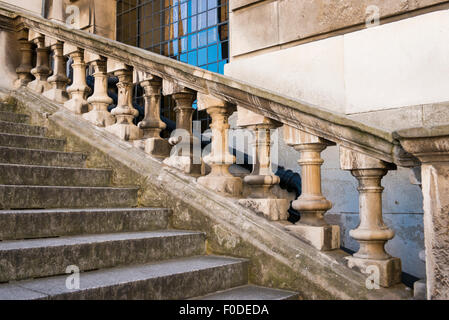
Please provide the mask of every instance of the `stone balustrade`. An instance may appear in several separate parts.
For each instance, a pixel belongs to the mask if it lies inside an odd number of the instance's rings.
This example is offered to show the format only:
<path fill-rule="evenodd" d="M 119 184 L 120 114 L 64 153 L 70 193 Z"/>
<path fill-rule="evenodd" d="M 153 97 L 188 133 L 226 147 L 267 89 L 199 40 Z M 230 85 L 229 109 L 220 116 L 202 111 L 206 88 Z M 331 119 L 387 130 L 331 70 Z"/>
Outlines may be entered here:
<path fill-rule="evenodd" d="M 436 243 L 447 258 L 447 234 L 441 235 L 428 229 L 429 225 L 447 225 L 447 219 L 441 215 L 443 210 L 447 217 L 448 154 L 449 138 L 441 134 L 431 151 L 425 144 L 426 132 L 414 132 L 415 136 L 404 134 L 403 138 L 363 125 L 337 114 L 269 93 L 231 79 L 179 63 L 173 60 L 104 39 L 61 27 L 55 28 L 51 22 L 23 15 L 18 40 L 20 44 L 21 63 L 17 70 L 17 85 L 45 95 L 86 120 L 126 141 L 166 164 L 198 178 L 197 182 L 213 192 L 239 199 L 240 204 L 272 221 L 281 221 L 288 231 L 323 252 L 340 249 L 340 228 L 326 222 L 325 213 L 333 207 L 322 192 L 321 177 L 322 153 L 328 146 L 339 145 L 341 169 L 350 171 L 358 181 L 360 225 L 349 234 L 361 245 L 359 251 L 347 259 L 348 266 L 369 274 L 375 268 L 380 276 L 378 285 L 388 287 L 398 284 L 401 278 L 401 261 L 385 252 L 385 244 L 394 237 L 394 231 L 384 223 L 382 216 L 382 178 L 397 166 L 414 167 L 423 163 L 423 190 L 427 223 L 426 240 L 427 266 L 428 298 L 448 297 L 438 282 L 438 272 L 448 276 L 447 271 L 434 267 L 442 258 L 434 255 Z M 287 199 L 278 199 L 270 190 L 279 183 L 279 178 L 273 174 L 271 156 L 271 133 L 282 126 L 286 144 L 298 151 L 304 191 L 293 203 L 293 208 L 301 213 L 301 220 L 295 226 L 287 223 L 289 203 Z M 228 119 L 238 108 L 238 126 L 249 130 L 253 136 L 252 146 L 253 172 L 242 179 L 231 174 L 229 169 L 235 162 L 235 157 L 229 152 L 228 135 L 230 128 Z M 202 159 L 193 151 L 200 142 L 192 133 L 193 104 L 196 99 L 199 110 L 206 110 L 212 119 L 212 135 L 211 152 Z M 176 131 L 168 141 L 160 137 L 160 132 L 166 128 L 160 117 L 160 103 L 162 96 L 171 96 L 176 105 Z M 134 122 L 139 112 L 133 107 L 133 85 L 139 85 L 144 89 L 145 112 L 143 120 L 138 124 Z M 107 78 L 113 75 L 118 78 L 118 104 L 111 112 L 107 111 L 112 101 L 107 94 Z M 63 71 L 65 61 L 64 56 L 70 56 L 73 60 L 74 78 L 69 89 Z M 94 69 L 95 87 L 90 98 L 84 75 L 88 64 Z M 44 39 L 51 36 L 50 48 L 54 53 L 53 76 L 49 78 L 49 49 Z M 31 49 L 37 57 L 35 67 L 31 68 Z M 204 162 L 211 167 L 210 173 L 204 177 Z M 244 186 L 250 190 L 246 197 L 243 192 Z M 427 154 L 438 154 L 437 161 Z M 64 101 L 67 92 L 70 100 Z M 440 202 L 432 201 L 437 196 Z"/>

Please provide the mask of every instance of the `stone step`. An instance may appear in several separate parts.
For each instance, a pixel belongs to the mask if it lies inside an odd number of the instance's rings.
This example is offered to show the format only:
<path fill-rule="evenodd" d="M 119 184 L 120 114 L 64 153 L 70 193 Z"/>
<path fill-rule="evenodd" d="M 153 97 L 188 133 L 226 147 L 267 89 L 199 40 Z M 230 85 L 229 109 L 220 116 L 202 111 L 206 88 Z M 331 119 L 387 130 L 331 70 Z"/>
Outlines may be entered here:
<path fill-rule="evenodd" d="M 47 129 L 44 127 L 33 126 L 19 123 L 0 121 L 0 132 L 3 133 L 34 136 L 40 136 L 44 137 L 46 135 Z"/>
<path fill-rule="evenodd" d="M 112 179 L 112 170 L 78 168 L 56 167 L 27 165 L 5 164 L 0 164 L 0 184 L 7 185 L 22 185 L 45 186 L 67 186 L 90 187 L 105 187 L 110 186 Z"/>
<path fill-rule="evenodd" d="M 205 254 L 205 234 L 197 232 L 164 230 L 160 231 L 79 236 L 43 239 L 0 242 L 0 282 L 4 282 L 65 274 L 67 267 L 73 265 L 78 267 L 80 271 L 86 271 L 135 264 L 141 264 L 177 258 Z"/>
<path fill-rule="evenodd" d="M 13 113 L 17 112 L 17 106 L 15 104 L 9 103 L 0 102 L 0 112 L 8 112 Z"/>
<path fill-rule="evenodd" d="M 47 150 L 29 149 L 9 147 L 0 147 L 0 163 L 20 164 L 31 165 L 51 166 L 68 167 L 84 167 L 87 156 L 80 153 L 74 153 L 60 152 Z"/>
<path fill-rule="evenodd" d="M 251 285 L 247 285 L 239 287 L 233 288 L 223 291 L 214 293 L 201 297 L 192 300 L 226 300 L 230 301 L 247 300 L 296 300 L 300 297 L 297 293 L 290 291 L 281 290 Z"/>
<path fill-rule="evenodd" d="M 88 272 L 80 274 L 80 289 L 68 289 L 66 285 L 68 275 L 24 281 L 0 285 L 0 300 L 35 300 L 39 299 L 68 300 L 174 300 L 186 299 L 245 284 L 248 280 L 247 270 L 248 264 L 246 260 L 222 257 L 208 256 L 199 256 L 142 265 L 131 266 Z"/>
<path fill-rule="evenodd" d="M 169 209 L 146 208 L 124 209 L 65 209 L 43 210 L 9 211 L 0 211 L 0 240 L 15 240 L 26 239 L 89 234 L 99 234 L 125 232 L 133 232 L 159 230 L 163 230 L 168 227 L 169 219 L 171 212 Z"/>
<path fill-rule="evenodd" d="M 2 133 L 0 133 L 0 146 L 9 147 L 27 148 L 36 149 L 50 150 L 57 151 L 64 151 L 65 144 L 65 140 L 59 139 L 55 139 L 33 136 L 17 135 Z"/>
<path fill-rule="evenodd" d="M 10 112 L 0 111 L 0 121 L 10 122 L 19 123 L 29 123 L 30 120 L 30 116 L 22 114 L 18 114 Z"/>
<path fill-rule="evenodd" d="M 67 187 L 45 186 L 22 186 L 0 185 L 0 209 L 36 209 L 75 208 L 104 208 L 115 207 L 120 208 L 137 207 L 137 188 L 108 188 L 86 187 Z"/>

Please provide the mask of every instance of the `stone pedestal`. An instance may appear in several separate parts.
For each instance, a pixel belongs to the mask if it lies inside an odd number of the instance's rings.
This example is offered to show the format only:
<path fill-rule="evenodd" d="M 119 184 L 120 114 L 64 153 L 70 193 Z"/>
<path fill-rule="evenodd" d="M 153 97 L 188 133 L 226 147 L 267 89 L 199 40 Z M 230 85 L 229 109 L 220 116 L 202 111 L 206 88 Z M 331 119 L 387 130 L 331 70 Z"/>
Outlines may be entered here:
<path fill-rule="evenodd" d="M 33 91 L 40 94 L 51 89 L 51 87 L 47 80 L 50 73 L 49 60 L 49 51 L 45 44 L 45 40 L 44 36 L 38 33 L 32 32 L 34 31 L 29 31 L 29 41 L 33 42 L 36 46 L 36 67 L 31 70 L 31 74 L 36 78 L 28 84 L 28 88 Z"/>
<path fill-rule="evenodd" d="M 236 108 L 226 102 L 208 95 L 198 94 L 198 110 L 206 110 L 213 120 L 210 126 L 212 133 L 211 153 L 204 158 L 204 162 L 208 164 L 211 168 L 210 174 L 204 177 L 198 178 L 198 183 L 208 188 L 220 193 L 225 193 L 232 196 L 237 197 L 242 193 L 243 185 L 241 178 L 232 176 L 228 168 L 235 163 L 235 157 L 229 153 L 228 136 L 230 126 L 228 122 L 229 117 Z"/>
<path fill-rule="evenodd" d="M 170 156 L 171 146 L 167 140 L 160 137 L 160 132 L 166 128 L 166 124 L 160 119 L 160 105 L 161 97 L 162 79 L 143 72 L 138 72 L 138 77 L 141 85 L 145 92 L 144 96 L 145 104 L 145 118 L 137 125 L 143 132 L 143 136 L 141 140 L 135 141 L 135 145 L 154 157 L 164 159 Z"/>
<path fill-rule="evenodd" d="M 289 200 L 285 199 L 241 199 L 238 203 L 250 209 L 256 213 L 263 216 L 271 221 L 284 221 L 288 219 L 288 210 L 290 206 Z"/>
<path fill-rule="evenodd" d="M 176 114 L 176 128 L 168 142 L 173 146 L 170 157 L 164 160 L 165 165 L 176 168 L 186 173 L 195 176 L 200 176 L 202 164 L 201 161 L 201 146 L 200 141 L 193 136 L 192 118 L 193 114 L 193 110 L 192 105 L 196 98 L 196 92 L 172 82 L 163 79 L 163 94 L 166 96 L 171 95 L 176 104 L 176 106 L 174 110 Z M 196 155 L 194 148 L 198 149 Z"/>
<path fill-rule="evenodd" d="M 90 93 L 90 89 L 87 85 L 86 80 L 86 65 L 84 61 L 84 50 L 70 45 L 64 45 L 64 54 L 70 56 L 73 61 L 72 65 L 73 73 L 73 83 L 67 90 L 70 95 L 70 100 L 65 103 L 64 106 L 76 114 L 81 114 L 89 112 L 89 105 L 87 99 L 88 94 Z"/>
<path fill-rule="evenodd" d="M 49 45 L 53 53 L 53 75 L 47 79 L 48 83 L 53 87 L 49 90 L 44 92 L 43 95 L 47 98 L 58 103 L 62 103 L 66 102 L 69 98 L 66 88 L 69 80 L 66 75 L 66 60 L 63 54 L 63 42 L 57 41 L 51 39 L 47 39 Z"/>
<path fill-rule="evenodd" d="M 108 110 L 108 106 L 112 104 L 113 100 L 107 95 L 108 85 L 108 80 L 106 59 L 96 55 L 85 52 L 85 59 L 86 63 L 91 63 L 95 73 L 93 74 L 95 81 L 93 95 L 86 100 L 92 106 L 92 110 L 87 113 L 83 114 L 83 118 L 99 127 L 107 127 L 115 124 L 116 120 Z"/>
<path fill-rule="evenodd" d="M 341 168 L 344 170 L 350 170 L 352 175 L 358 179 L 360 225 L 354 230 L 350 230 L 350 236 L 359 242 L 360 246 L 359 251 L 352 256 L 347 258 L 349 268 L 356 267 L 363 273 L 370 273 L 371 268 L 379 272 L 379 285 L 383 287 L 389 287 L 401 282 L 401 263 L 400 259 L 392 257 L 385 251 L 385 246 L 386 242 L 394 237 L 394 231 L 384 224 L 382 216 L 382 194 L 384 189 L 381 185 L 381 179 L 387 174 L 388 170 L 392 170 L 396 168 L 395 166 L 340 146 L 340 156 Z"/>
<path fill-rule="evenodd" d="M 338 226 L 329 225 L 324 219 L 324 215 L 328 210 L 332 208 L 332 203 L 325 198 L 322 193 L 321 178 L 321 167 L 324 161 L 321 157 L 321 152 L 333 143 L 315 136 L 288 126 L 284 126 L 284 138 L 287 144 L 292 147 L 300 153 L 300 158 L 298 162 L 301 167 L 302 189 L 302 193 L 299 198 L 292 203 L 292 207 L 300 213 L 300 221 L 294 226 L 287 227 L 287 229 L 295 233 L 300 237 L 320 250 L 332 250 L 340 248 L 340 230 Z"/>
<path fill-rule="evenodd" d="M 424 229 L 426 272 L 426 283 L 427 299 L 432 300 L 449 300 L 449 294 L 449 174 L 449 126 L 440 126 L 442 127 L 407 129 L 395 133 L 405 151 L 417 157 L 422 163 L 421 170 L 424 216 Z"/>

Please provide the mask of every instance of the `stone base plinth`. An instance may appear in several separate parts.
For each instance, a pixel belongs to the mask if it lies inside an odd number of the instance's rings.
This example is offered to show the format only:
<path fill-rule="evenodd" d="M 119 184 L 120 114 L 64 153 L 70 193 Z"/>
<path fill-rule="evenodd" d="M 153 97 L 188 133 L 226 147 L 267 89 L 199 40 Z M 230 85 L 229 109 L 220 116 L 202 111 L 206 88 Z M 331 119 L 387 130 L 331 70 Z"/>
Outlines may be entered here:
<path fill-rule="evenodd" d="M 208 188 L 217 192 L 222 193 L 236 197 L 240 196 L 242 194 L 243 186 L 243 182 L 241 178 L 230 176 L 217 176 L 210 175 L 198 178 L 198 183 Z"/>
<path fill-rule="evenodd" d="M 140 139 L 142 136 L 142 131 L 138 127 L 133 124 L 124 123 L 117 123 L 111 126 L 107 127 L 106 126 L 106 131 L 112 133 L 121 139 L 127 141 L 131 141 Z"/>
<path fill-rule="evenodd" d="M 73 98 L 68 101 L 67 100 L 64 104 L 65 107 L 76 114 L 83 114 L 89 112 L 89 106 L 86 100 L 75 98 Z"/>
<path fill-rule="evenodd" d="M 168 142 L 168 141 L 162 138 L 150 138 L 145 141 L 144 149 L 146 153 L 151 155 L 157 158 L 164 159 L 170 156 L 171 149 L 171 145 Z"/>
<path fill-rule="evenodd" d="M 414 299 L 417 300 L 427 300 L 427 290 L 426 281 L 424 280 L 419 280 L 414 283 Z"/>
<path fill-rule="evenodd" d="M 43 93 L 43 96 L 55 102 L 60 103 L 64 103 L 69 100 L 69 98 L 68 93 L 64 90 L 59 89 L 55 89 L 53 88 Z"/>
<path fill-rule="evenodd" d="M 352 256 L 346 258 L 349 268 L 358 268 L 363 274 L 367 274 L 367 276 L 374 276 L 373 271 L 378 267 L 379 275 L 379 286 L 387 288 L 397 284 L 401 283 L 401 277 L 402 273 L 401 266 L 401 259 L 393 257 L 389 259 L 385 260 L 377 260 L 365 259 L 357 258 Z"/>
<path fill-rule="evenodd" d="M 84 114 L 83 113 L 83 118 L 94 124 L 95 126 L 102 127 L 107 127 L 115 124 L 116 120 L 114 116 L 112 116 L 110 112 L 106 111 L 93 110 L 89 112 Z"/>
<path fill-rule="evenodd" d="M 338 249 L 340 248 L 340 227 L 336 225 L 317 226 L 313 226 L 297 223 L 296 225 L 286 226 L 285 228 L 290 231 L 297 235 L 304 240 L 309 243 L 317 249 L 321 251 L 328 251 Z"/>
<path fill-rule="evenodd" d="M 51 89 L 51 85 L 48 82 L 39 80 L 35 80 L 29 83 L 27 87 L 31 90 L 35 92 L 40 94 Z"/>
<path fill-rule="evenodd" d="M 283 221 L 288 219 L 288 210 L 290 206 L 290 201 L 286 199 L 242 199 L 238 203 L 252 210 L 258 214 L 265 216 L 268 220 L 273 221 Z"/>
<path fill-rule="evenodd" d="M 191 157 L 187 156 L 181 156 L 173 155 L 163 161 L 164 164 L 182 171 L 187 174 L 189 174 L 195 176 L 200 176 L 201 174 L 201 170 L 202 164 L 193 164 L 192 161 Z"/>

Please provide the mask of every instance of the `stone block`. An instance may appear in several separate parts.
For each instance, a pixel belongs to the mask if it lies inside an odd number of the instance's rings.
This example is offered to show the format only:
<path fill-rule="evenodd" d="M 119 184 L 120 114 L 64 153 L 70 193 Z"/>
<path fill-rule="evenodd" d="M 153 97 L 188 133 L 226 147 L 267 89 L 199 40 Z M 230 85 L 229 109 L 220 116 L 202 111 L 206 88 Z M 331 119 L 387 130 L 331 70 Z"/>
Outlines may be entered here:
<path fill-rule="evenodd" d="M 290 201 L 286 199 L 243 199 L 239 201 L 239 204 L 248 208 L 260 215 L 262 215 L 271 221 L 283 221 L 288 219 L 288 210 L 290 205 Z"/>
<path fill-rule="evenodd" d="M 202 164 L 193 164 L 191 157 L 187 156 L 181 156 L 173 155 L 168 158 L 164 160 L 164 164 L 182 171 L 182 172 L 193 175 L 201 175 L 201 170 Z"/>
<path fill-rule="evenodd" d="M 238 197 L 242 194 L 243 186 L 243 182 L 241 178 L 232 176 L 233 175 L 227 176 L 217 176 L 210 175 L 198 178 L 198 183 L 216 192 L 229 195 L 234 197 Z"/>
<path fill-rule="evenodd" d="M 335 225 L 319 226 L 311 226 L 299 223 L 295 225 L 287 226 L 285 228 L 301 238 L 313 246 L 317 249 L 321 251 L 328 251 L 338 249 L 340 248 L 340 227 Z"/>
<path fill-rule="evenodd" d="M 402 273 L 401 264 L 401 259 L 393 257 L 389 259 L 385 260 L 379 260 L 363 259 L 350 256 L 351 257 L 346 257 L 349 268 L 355 268 L 359 269 L 361 273 L 366 274 L 369 276 L 375 276 L 372 271 L 378 268 L 379 282 L 380 287 L 390 287 L 395 285 L 401 283 L 401 277 Z"/>

